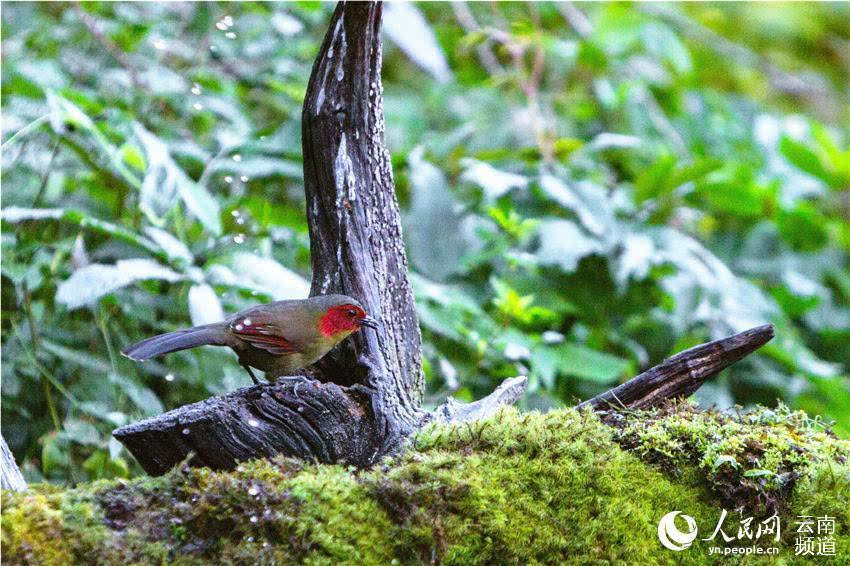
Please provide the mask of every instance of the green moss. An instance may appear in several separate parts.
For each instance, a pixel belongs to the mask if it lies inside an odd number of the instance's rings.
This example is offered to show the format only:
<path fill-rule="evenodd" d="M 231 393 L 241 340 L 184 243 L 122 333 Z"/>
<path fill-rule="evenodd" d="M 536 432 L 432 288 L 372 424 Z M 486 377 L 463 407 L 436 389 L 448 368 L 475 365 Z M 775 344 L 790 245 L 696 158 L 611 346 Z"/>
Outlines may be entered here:
<path fill-rule="evenodd" d="M 784 508 L 796 482 L 812 478 L 821 465 L 828 462 L 845 463 L 850 459 L 850 441 L 837 438 L 821 421 L 810 419 L 803 411 L 792 411 L 782 404 L 776 409 L 761 408 L 749 413 L 732 415 L 715 411 L 701 411 L 692 403 L 669 404 L 653 411 L 612 415 L 607 420 L 614 428 L 616 437 L 623 446 L 641 455 L 645 460 L 654 461 L 673 472 L 695 465 L 717 496 L 731 508 L 744 508 L 757 513 L 770 513 Z"/>
<path fill-rule="evenodd" d="M 758 411 L 753 417 L 728 417 L 681 408 L 625 416 L 615 427 L 605 426 L 594 414 L 567 410 L 521 414 L 507 408 L 486 421 L 469 425 L 428 427 L 415 437 L 413 449 L 371 471 L 359 472 L 338 466 L 312 465 L 280 458 L 246 463 L 230 473 L 182 467 L 161 478 L 97 482 L 66 491 L 38 485 L 23 494 L 3 493 L 3 560 L 9 563 L 189 564 L 220 563 L 402 564 L 438 561 L 449 564 L 521 563 L 616 563 L 701 564 L 719 561 L 699 539 L 687 550 L 676 554 L 660 545 L 655 534 L 660 517 L 676 509 L 694 517 L 702 532 L 713 529 L 720 514 L 718 489 L 730 481 L 723 468 L 735 469 L 736 479 L 760 481 L 751 509 L 757 509 L 767 493 L 782 511 L 786 527 L 795 513 L 837 516 L 836 552 L 850 558 L 850 468 L 845 461 L 849 446 L 798 413 Z M 750 468 L 794 474 L 794 481 L 778 483 L 770 476 L 747 477 Z M 785 534 L 785 559 L 793 558 L 793 544 Z M 737 468 L 726 460 L 713 467 L 719 455 L 735 457 Z"/>

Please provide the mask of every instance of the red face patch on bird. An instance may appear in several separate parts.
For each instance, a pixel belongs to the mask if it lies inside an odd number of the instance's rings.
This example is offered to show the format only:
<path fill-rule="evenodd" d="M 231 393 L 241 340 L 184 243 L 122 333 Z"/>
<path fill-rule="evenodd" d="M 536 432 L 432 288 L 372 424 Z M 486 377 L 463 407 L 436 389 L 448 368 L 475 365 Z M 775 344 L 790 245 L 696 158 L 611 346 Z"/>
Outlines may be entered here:
<path fill-rule="evenodd" d="M 332 307 L 320 318 L 319 325 L 321 333 L 326 336 L 333 336 L 341 332 L 348 332 L 358 330 L 363 319 L 367 317 L 366 313 L 361 307 L 351 304 L 345 304 Z"/>

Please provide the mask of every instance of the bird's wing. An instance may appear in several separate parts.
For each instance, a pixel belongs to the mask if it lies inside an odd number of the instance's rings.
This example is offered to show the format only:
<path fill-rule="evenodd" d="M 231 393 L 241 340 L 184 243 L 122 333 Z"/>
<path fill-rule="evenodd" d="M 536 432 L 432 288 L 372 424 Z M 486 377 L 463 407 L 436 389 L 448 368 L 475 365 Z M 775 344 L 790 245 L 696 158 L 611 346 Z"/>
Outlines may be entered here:
<path fill-rule="evenodd" d="M 231 333 L 254 347 L 264 350 L 272 354 L 279 355 L 297 352 L 298 350 L 295 345 L 284 337 L 281 328 L 269 320 L 268 316 L 261 312 L 246 312 L 233 319 L 228 326 Z"/>

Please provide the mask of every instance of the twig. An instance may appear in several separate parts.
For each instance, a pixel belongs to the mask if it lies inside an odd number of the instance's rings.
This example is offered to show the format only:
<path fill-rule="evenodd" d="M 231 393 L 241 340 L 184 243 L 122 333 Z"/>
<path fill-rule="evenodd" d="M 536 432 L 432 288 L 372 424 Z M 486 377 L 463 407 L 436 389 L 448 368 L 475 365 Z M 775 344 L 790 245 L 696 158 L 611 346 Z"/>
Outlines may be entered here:
<path fill-rule="evenodd" d="M 762 56 L 746 47 L 729 40 L 716 32 L 673 10 L 666 6 L 652 3 L 641 3 L 638 8 L 646 13 L 663 19 L 674 26 L 685 35 L 707 46 L 721 55 L 740 64 L 755 67 L 765 73 L 774 87 L 788 94 L 802 96 L 816 101 L 833 94 L 826 81 L 818 75 L 804 76 L 792 73 L 778 67 Z"/>
<path fill-rule="evenodd" d="M 50 117 L 50 113 L 47 113 L 34 120 L 19 130 L 7 140 L 0 145 L 0 149 L 6 150 L 10 144 L 11 144 L 20 137 L 25 135 L 48 121 Z"/>
<path fill-rule="evenodd" d="M 460 403 L 451 398 L 433 412 L 433 418 L 440 422 L 464 422 L 468 423 L 476 420 L 480 420 L 492 414 L 503 406 L 510 405 L 516 402 L 523 394 L 527 385 L 527 377 L 522 376 L 507 379 L 490 394 L 479 400 L 469 403 Z"/>
<path fill-rule="evenodd" d="M 566 1 L 562 2 L 555 2 L 555 5 L 563 17 L 580 38 L 586 39 L 592 32 L 593 28 L 591 23 L 587 16 L 576 7 L 572 2 Z"/>
<path fill-rule="evenodd" d="M 76 12 L 85 26 L 89 31 L 114 59 L 127 71 L 134 86 L 138 89 L 142 89 L 146 88 L 145 82 L 141 80 L 136 70 L 130 62 L 123 51 L 108 37 L 104 33 L 96 19 L 83 9 L 79 3 L 75 3 Z"/>
<path fill-rule="evenodd" d="M 481 32 L 482 28 L 475 19 L 466 2 L 460 1 L 451 3 L 452 9 L 457 20 L 464 29 L 468 32 Z M 477 47 L 478 57 L 483 67 L 492 75 L 499 75 L 504 74 L 505 70 L 488 45 L 490 39 L 488 38 L 485 42 Z"/>
<path fill-rule="evenodd" d="M 57 139 L 54 145 L 47 167 L 43 174 L 40 186 L 32 205 L 33 208 L 37 208 L 41 206 L 41 199 L 42 199 L 47 186 L 48 181 L 52 172 L 52 166 L 58 153 L 60 141 Z"/>
<path fill-rule="evenodd" d="M 31 297 L 29 292 L 28 285 L 24 281 L 23 288 L 23 298 L 24 306 L 30 328 L 30 332 L 33 349 L 37 356 L 40 349 L 40 341 L 38 331 L 32 309 L 31 302 Z M 62 426 L 52 395 L 49 382 L 43 374 L 40 379 L 44 390 L 45 398 L 54 428 L 57 431 L 61 430 Z"/>

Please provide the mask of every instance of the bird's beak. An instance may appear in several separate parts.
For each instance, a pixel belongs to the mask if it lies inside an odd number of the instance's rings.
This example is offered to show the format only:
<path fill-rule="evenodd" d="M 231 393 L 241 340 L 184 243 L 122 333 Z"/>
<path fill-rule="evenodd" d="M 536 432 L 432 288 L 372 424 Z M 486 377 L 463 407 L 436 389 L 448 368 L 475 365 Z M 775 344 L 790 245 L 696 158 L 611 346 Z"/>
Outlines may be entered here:
<path fill-rule="evenodd" d="M 381 327 L 379 321 L 369 316 L 365 316 L 360 320 L 360 324 L 377 330 Z"/>

